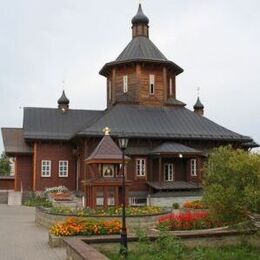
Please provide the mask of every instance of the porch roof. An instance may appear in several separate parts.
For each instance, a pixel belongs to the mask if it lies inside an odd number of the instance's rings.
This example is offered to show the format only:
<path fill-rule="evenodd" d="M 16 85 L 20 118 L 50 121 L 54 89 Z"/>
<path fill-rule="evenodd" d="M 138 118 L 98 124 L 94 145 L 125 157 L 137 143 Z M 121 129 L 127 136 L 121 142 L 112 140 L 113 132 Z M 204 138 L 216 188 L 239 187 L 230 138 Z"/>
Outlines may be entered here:
<path fill-rule="evenodd" d="M 157 190 L 192 190 L 201 189 L 203 185 L 192 182 L 178 181 L 173 181 L 171 182 L 148 182 L 148 185 Z"/>
<path fill-rule="evenodd" d="M 95 163 L 106 162 L 113 163 L 111 162 L 120 163 L 122 160 L 122 152 L 121 150 L 116 144 L 113 140 L 110 135 L 104 135 L 104 136 L 93 152 L 91 154 L 86 160 L 86 161 L 88 164 Z M 125 159 L 128 160 L 130 159 L 126 155 Z"/>
<path fill-rule="evenodd" d="M 24 137 L 24 130 L 20 128 L 2 128 L 2 133 L 3 141 L 5 149 L 6 154 L 11 156 L 17 154 L 32 154 L 33 150 L 31 146 L 25 142 Z"/>
<path fill-rule="evenodd" d="M 155 148 L 151 151 L 151 154 L 172 154 L 176 153 L 187 154 L 203 154 L 203 152 L 182 144 L 173 142 L 166 142 L 162 144 Z"/>

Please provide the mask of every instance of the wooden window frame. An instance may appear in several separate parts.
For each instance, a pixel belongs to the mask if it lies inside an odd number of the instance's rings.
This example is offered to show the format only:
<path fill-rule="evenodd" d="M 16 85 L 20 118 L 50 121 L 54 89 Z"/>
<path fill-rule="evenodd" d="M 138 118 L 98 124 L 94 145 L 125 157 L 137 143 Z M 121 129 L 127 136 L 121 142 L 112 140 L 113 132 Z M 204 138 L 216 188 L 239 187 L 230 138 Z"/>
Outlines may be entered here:
<path fill-rule="evenodd" d="M 51 164 L 52 164 L 51 160 L 41 160 L 41 177 L 45 177 L 43 178 L 47 177 L 45 178 L 51 177 Z M 45 164 L 48 163 L 48 165 Z"/>
<path fill-rule="evenodd" d="M 147 165 L 146 158 L 136 158 L 135 163 L 136 161 L 136 177 L 141 178 L 145 178 L 146 176 Z M 144 169 L 142 166 L 143 169 L 141 170 L 141 164 L 145 166 L 144 167 Z M 143 162 L 141 163 L 140 163 L 140 167 L 139 168 L 139 164 L 138 162 Z M 142 173 L 142 174 L 139 173 L 143 172 Z"/>
<path fill-rule="evenodd" d="M 67 178 L 69 175 L 69 161 L 67 160 L 59 160 L 59 177 L 63 178 Z M 63 164 L 65 163 L 65 165 L 61 165 Z"/>
<path fill-rule="evenodd" d="M 150 74 L 149 77 L 149 95 L 155 95 L 155 75 L 154 74 Z"/>
<path fill-rule="evenodd" d="M 197 177 L 197 169 L 198 171 L 197 166 L 197 159 L 191 159 L 190 168 L 191 176 L 193 177 Z"/>
<path fill-rule="evenodd" d="M 164 163 L 164 169 L 163 167 L 164 175 L 164 181 L 166 182 L 170 182 L 174 181 L 174 163 Z M 172 174 L 171 178 L 167 180 L 166 177 L 165 167 L 167 164 L 167 166 L 171 165 L 172 167 Z M 167 176 L 169 173 L 170 172 L 167 172 Z"/>
<path fill-rule="evenodd" d="M 107 178 L 114 178 L 115 176 L 115 169 L 116 171 L 115 166 L 114 164 L 108 164 L 110 163 L 106 164 L 102 164 L 102 177 Z M 105 172 L 105 167 L 108 166 L 106 167 L 111 166 L 112 172 L 112 174 L 110 175 L 106 175 Z"/>

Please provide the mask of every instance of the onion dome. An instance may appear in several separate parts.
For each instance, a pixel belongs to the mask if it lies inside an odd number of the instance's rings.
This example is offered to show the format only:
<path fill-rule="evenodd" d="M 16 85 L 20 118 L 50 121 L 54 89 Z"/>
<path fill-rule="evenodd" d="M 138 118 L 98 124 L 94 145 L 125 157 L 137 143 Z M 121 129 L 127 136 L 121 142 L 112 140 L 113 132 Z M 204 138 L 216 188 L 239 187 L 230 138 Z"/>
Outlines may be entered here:
<path fill-rule="evenodd" d="M 69 108 L 69 104 L 70 102 L 68 98 L 66 97 L 64 89 L 60 98 L 59 98 L 57 102 L 58 102 L 58 106 L 59 108 L 65 110 L 63 109 L 67 110 Z"/>
<path fill-rule="evenodd" d="M 194 112 L 202 116 L 204 115 L 204 106 L 201 102 L 199 98 L 200 97 L 198 97 L 196 102 L 194 106 L 193 105 L 194 111 Z"/>
<path fill-rule="evenodd" d="M 143 12 L 141 4 L 139 4 L 138 12 L 137 13 L 132 19 L 132 23 L 133 25 L 140 24 L 144 24 L 148 25 L 149 23 L 149 19 Z"/>
<path fill-rule="evenodd" d="M 195 109 L 204 109 L 204 105 L 202 104 L 199 98 L 200 97 L 198 97 L 196 102 L 194 106 L 192 107 Z"/>

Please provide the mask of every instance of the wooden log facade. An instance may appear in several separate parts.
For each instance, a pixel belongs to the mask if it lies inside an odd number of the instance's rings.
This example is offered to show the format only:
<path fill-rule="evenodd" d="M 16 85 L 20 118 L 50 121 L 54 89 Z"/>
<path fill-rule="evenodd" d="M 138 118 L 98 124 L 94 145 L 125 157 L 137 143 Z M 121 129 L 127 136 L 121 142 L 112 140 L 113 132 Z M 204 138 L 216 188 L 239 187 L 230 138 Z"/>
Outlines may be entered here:
<path fill-rule="evenodd" d="M 139 4 L 138 12 L 132 20 L 132 38 L 130 42 L 116 60 L 105 64 L 99 73 L 106 78 L 107 100 L 107 109 L 103 111 L 83 110 L 74 110 L 69 107 L 69 100 L 66 96 L 64 90 L 58 101 L 58 108 L 24 108 L 24 120 L 22 128 L 2 128 L 2 134 L 6 153 L 10 156 L 16 157 L 16 165 L 14 187 L 17 191 L 22 190 L 43 191 L 45 188 L 62 185 L 86 197 L 86 207 L 122 205 L 122 173 L 121 152 L 118 146 L 118 137 L 123 133 L 128 137 L 129 143 L 126 150 L 127 162 L 126 169 L 127 203 L 131 205 L 142 205 L 147 203 L 149 197 L 159 193 L 161 197 L 170 192 L 200 191 L 202 187 L 203 171 L 203 165 L 212 149 L 222 145 L 231 145 L 235 148 L 249 149 L 258 146 L 251 137 L 241 135 L 225 128 L 204 117 L 204 107 L 198 98 L 193 112 L 186 108 L 184 103 L 177 99 L 176 86 L 176 77 L 183 72 L 182 68 L 165 57 L 149 38 L 149 20 Z M 109 127 L 111 132 L 104 135 L 103 129 Z"/>

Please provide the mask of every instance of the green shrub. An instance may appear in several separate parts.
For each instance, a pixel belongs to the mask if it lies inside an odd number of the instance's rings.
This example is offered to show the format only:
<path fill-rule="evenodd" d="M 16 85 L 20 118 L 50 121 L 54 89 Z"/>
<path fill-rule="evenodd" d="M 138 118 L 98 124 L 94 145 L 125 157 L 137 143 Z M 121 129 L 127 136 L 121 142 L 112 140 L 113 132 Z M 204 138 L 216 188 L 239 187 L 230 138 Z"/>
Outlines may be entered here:
<path fill-rule="evenodd" d="M 259 259 L 259 248 L 245 244 L 238 245 L 234 246 L 212 247 L 198 247 L 191 249 L 185 247 L 181 240 L 173 236 L 162 233 L 158 239 L 154 241 L 150 241 L 148 237 L 141 235 L 139 240 L 137 244 L 132 245 L 129 242 L 129 250 L 127 259 L 130 260 L 171 260 L 180 260 L 195 259 L 200 260 L 229 259 L 235 259 L 239 260 L 250 259 L 254 260 Z M 119 256 L 119 246 L 110 246 L 110 248 L 100 248 L 100 251 L 105 254 L 110 260 L 126 259 Z"/>
<path fill-rule="evenodd" d="M 260 154 L 252 154 L 242 150 L 234 150 L 229 146 L 227 147 L 216 148 L 210 156 L 205 168 L 204 179 L 204 193 L 203 200 L 208 208 L 213 217 L 220 221 L 227 222 L 236 222 L 244 219 L 249 211 L 260 212 L 260 193 L 259 189 L 260 185 Z"/>
<path fill-rule="evenodd" d="M 88 216 L 121 216 L 122 214 L 122 209 L 123 208 L 119 207 L 100 208 L 93 209 L 89 208 L 77 208 L 77 209 L 69 207 L 63 207 L 59 206 L 61 207 L 53 207 L 50 211 L 51 213 L 56 214 L 72 215 L 77 216 L 83 216 L 81 217 Z M 155 215 L 165 213 L 165 209 L 158 207 L 150 207 L 144 206 L 142 207 L 126 207 L 126 216 L 138 216 Z"/>
<path fill-rule="evenodd" d="M 179 209 L 180 207 L 179 203 L 176 203 L 176 202 L 172 204 L 172 208 L 175 209 Z"/>
<path fill-rule="evenodd" d="M 25 206 L 35 207 L 40 206 L 50 208 L 48 207 L 52 207 L 52 203 L 48 200 L 45 198 L 43 198 L 38 196 L 34 197 L 34 196 L 26 200 L 25 201 L 23 204 Z"/>

